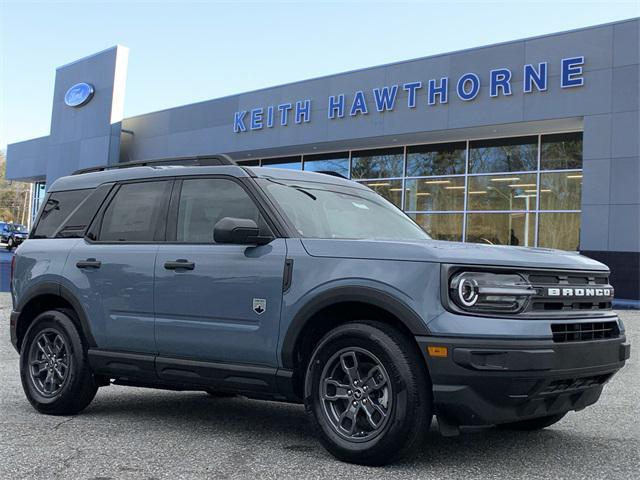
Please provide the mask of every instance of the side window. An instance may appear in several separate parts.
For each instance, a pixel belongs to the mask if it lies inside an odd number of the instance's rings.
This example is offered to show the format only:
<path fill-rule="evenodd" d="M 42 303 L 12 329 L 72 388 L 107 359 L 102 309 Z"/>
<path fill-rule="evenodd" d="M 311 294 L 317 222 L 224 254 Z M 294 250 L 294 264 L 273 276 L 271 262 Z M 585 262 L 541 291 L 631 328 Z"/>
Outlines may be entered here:
<path fill-rule="evenodd" d="M 136 241 L 141 242 L 154 240 L 157 228 L 165 221 L 166 207 L 171 190 L 171 181 L 156 181 L 126 184 L 120 187 L 115 196 L 105 211 L 97 240 L 104 241 Z"/>
<path fill-rule="evenodd" d="M 230 180 L 222 179 L 191 179 L 183 181 L 178 209 L 176 240 L 180 242 L 199 243 L 214 243 L 213 233 L 215 224 L 224 217 L 231 217 L 255 220 L 262 231 L 268 231 L 268 227 L 254 202 L 240 185 Z"/>
<path fill-rule="evenodd" d="M 59 228 L 92 191 L 92 189 L 83 189 L 81 190 L 63 191 L 51 193 L 44 204 L 41 208 L 41 212 L 35 230 L 32 235 L 32 238 L 51 238 Z"/>
<path fill-rule="evenodd" d="M 87 228 L 98 210 L 112 188 L 114 184 L 104 184 L 95 189 L 69 216 L 55 234 L 56 238 L 82 238 Z"/>

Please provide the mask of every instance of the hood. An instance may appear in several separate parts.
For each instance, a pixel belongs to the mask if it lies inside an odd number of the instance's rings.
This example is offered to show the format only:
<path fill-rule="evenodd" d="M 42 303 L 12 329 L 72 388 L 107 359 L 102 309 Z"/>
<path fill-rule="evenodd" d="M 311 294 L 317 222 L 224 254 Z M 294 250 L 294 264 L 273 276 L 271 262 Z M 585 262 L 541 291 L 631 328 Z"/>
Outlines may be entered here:
<path fill-rule="evenodd" d="M 432 240 L 414 241 L 310 239 L 301 239 L 308 255 L 321 257 L 371 259 L 382 260 L 413 261 L 490 266 L 502 266 L 536 268 L 608 271 L 608 266 L 577 253 L 551 249 L 508 246 L 500 246 Z"/>

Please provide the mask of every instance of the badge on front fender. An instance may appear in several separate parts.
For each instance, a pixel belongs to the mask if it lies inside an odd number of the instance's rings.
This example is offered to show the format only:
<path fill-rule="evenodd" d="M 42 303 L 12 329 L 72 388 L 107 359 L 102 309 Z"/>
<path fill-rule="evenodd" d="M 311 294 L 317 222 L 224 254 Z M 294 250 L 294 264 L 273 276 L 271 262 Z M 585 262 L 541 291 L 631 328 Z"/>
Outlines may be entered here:
<path fill-rule="evenodd" d="M 261 315 L 266 311 L 266 299 L 253 298 L 253 310 L 256 314 Z"/>

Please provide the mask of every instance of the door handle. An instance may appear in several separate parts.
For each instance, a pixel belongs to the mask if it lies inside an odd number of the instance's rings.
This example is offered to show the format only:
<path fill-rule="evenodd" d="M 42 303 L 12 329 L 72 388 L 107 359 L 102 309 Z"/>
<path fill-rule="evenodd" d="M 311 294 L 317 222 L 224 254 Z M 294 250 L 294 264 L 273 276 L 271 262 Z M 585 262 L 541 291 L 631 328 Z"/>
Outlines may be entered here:
<path fill-rule="evenodd" d="M 79 261 L 76 263 L 76 267 L 80 269 L 97 269 L 101 267 L 101 262 L 97 260 L 94 258 L 89 258 L 83 261 Z"/>
<path fill-rule="evenodd" d="M 189 261 L 185 259 L 178 259 L 174 261 L 168 261 L 164 263 L 164 268 L 168 270 L 193 270 L 195 267 L 195 263 Z"/>

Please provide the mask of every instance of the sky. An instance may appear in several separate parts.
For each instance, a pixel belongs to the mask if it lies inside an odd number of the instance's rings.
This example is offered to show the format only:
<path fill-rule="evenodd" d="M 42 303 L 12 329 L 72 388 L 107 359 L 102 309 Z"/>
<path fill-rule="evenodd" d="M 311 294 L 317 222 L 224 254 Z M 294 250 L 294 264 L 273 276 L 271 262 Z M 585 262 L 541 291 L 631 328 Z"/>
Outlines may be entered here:
<path fill-rule="evenodd" d="M 125 117 L 305 79 L 371 66 L 615 21 L 640 16 L 640 0 L 578 1 L 559 0 L 531 2 L 519 1 L 385 1 L 231 1 L 60 1 L 0 0 L 0 151 L 9 143 L 47 135 L 49 131 L 55 72 L 57 67 L 118 44 L 130 48 L 125 104 Z"/>

